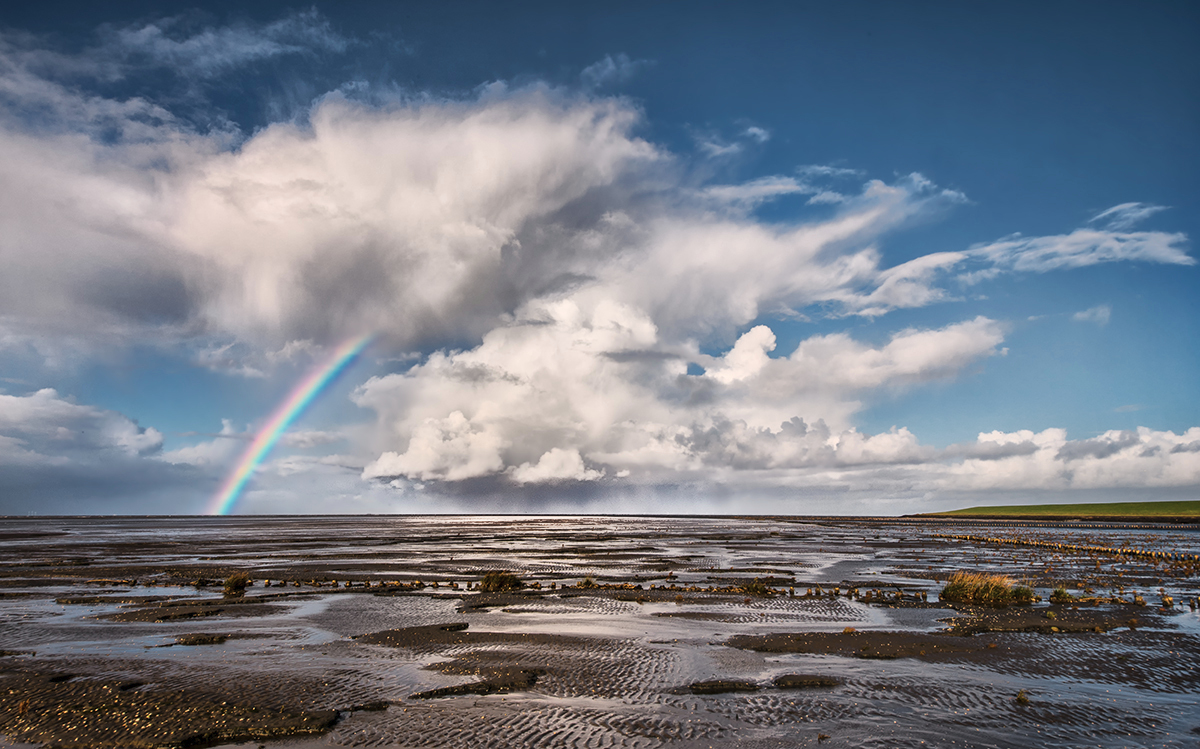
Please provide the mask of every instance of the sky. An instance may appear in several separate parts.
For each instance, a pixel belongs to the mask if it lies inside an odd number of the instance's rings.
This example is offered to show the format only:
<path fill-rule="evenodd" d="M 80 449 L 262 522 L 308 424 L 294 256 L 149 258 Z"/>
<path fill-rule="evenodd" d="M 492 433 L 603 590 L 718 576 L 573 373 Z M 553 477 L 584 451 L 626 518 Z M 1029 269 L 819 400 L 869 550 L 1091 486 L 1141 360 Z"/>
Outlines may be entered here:
<path fill-rule="evenodd" d="M 508 512 L 894 515 L 990 504 L 1200 499 L 1200 269 L 1195 241 L 1200 200 L 1200 9 L 1188 3 L 546 3 L 28 3 L 0 14 L 0 514 L 204 514 L 277 411 L 340 350 L 371 340 L 291 423 L 229 507 L 241 514 Z"/>

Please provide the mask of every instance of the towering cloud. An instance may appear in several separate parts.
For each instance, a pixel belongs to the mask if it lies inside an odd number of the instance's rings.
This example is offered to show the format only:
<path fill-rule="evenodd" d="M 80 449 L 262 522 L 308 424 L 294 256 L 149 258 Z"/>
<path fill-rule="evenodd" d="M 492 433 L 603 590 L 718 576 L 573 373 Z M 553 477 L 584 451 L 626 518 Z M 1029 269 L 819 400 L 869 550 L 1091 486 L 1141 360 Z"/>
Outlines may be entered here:
<path fill-rule="evenodd" d="M 1048 273 L 1115 261 L 1193 265 L 1182 234 L 1131 230 L 1162 207 L 1127 202 L 1100 213 L 1084 228 L 1053 236 L 1013 237 L 886 264 L 881 248 L 893 234 L 963 204 L 967 197 L 915 173 L 881 182 L 846 168 L 815 165 L 742 183 L 714 184 L 700 176 L 699 161 L 643 139 L 644 113 L 629 99 L 600 93 L 639 66 L 624 57 L 607 58 L 584 71 L 584 89 L 494 83 L 466 96 L 362 92 L 353 87 L 319 96 L 305 112 L 247 135 L 142 98 L 103 94 L 75 82 L 124 80 L 142 66 L 188 78 L 179 99 L 194 107 L 212 81 L 249 62 L 284 56 L 342 52 L 351 45 L 313 12 L 260 28 L 203 29 L 189 35 L 170 23 L 108 30 L 100 45 L 75 57 L 39 51 L 28 38 L 0 37 L 0 258 L 0 317 L 13 336 L 133 337 L 195 348 L 201 364 L 258 376 L 283 357 L 373 331 L 381 354 L 413 363 L 360 385 L 353 398 L 376 417 L 355 448 L 365 479 L 467 491 L 469 486 L 655 485 L 694 481 L 778 487 L 855 484 L 923 491 L 952 486 L 1024 486 L 1036 477 L 1059 486 L 1086 486 L 1157 470 L 1161 481 L 1200 483 L 1191 452 L 1171 433 L 1149 432 L 1070 443 L 1061 432 L 981 437 L 977 443 L 938 451 L 901 426 L 874 436 L 857 431 L 855 417 L 872 395 L 949 379 L 1004 350 L 1005 322 L 969 314 L 941 326 L 897 331 L 879 343 L 843 332 L 809 336 L 787 351 L 778 344 L 779 320 L 803 317 L 870 319 L 955 298 L 963 288 L 1005 274 Z M 90 449 L 179 465 L 211 465 L 230 440 L 154 457 L 160 435 L 42 391 L 5 406 L 26 415 L 0 424 L 11 455 L 48 456 L 60 420 L 85 419 Z M 758 209 L 790 195 L 806 203 L 786 220 L 764 221 Z M 748 127 L 743 137 L 762 143 L 771 135 L 762 127 Z M 1108 306 L 1076 317 L 1107 322 Z"/>

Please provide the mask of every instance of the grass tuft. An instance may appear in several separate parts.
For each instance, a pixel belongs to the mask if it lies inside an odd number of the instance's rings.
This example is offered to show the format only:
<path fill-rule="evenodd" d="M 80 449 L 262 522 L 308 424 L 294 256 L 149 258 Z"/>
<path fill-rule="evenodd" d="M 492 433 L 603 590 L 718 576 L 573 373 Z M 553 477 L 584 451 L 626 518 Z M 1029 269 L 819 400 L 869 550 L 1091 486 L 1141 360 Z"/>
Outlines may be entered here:
<path fill-rule="evenodd" d="M 1078 600 L 1068 592 L 1065 587 L 1060 586 L 1054 589 L 1051 594 L 1049 599 L 1051 603 L 1058 604 L 1068 604 Z"/>
<path fill-rule="evenodd" d="M 959 572 L 952 575 L 940 594 L 941 600 L 959 603 L 965 603 L 998 607 L 1005 607 L 1011 604 L 1024 605 L 1031 604 L 1036 598 L 1032 590 L 1023 586 L 1016 586 L 1012 580 L 1006 576 L 974 572 Z"/>
<path fill-rule="evenodd" d="M 761 597 L 771 596 L 775 591 L 764 583 L 758 578 L 756 578 L 751 582 L 741 586 L 741 592 L 747 595 Z"/>
<path fill-rule="evenodd" d="M 246 588 L 252 584 L 252 578 L 245 572 L 235 572 L 226 579 L 224 585 L 224 595 L 228 597 L 240 597 L 244 595 Z"/>
<path fill-rule="evenodd" d="M 1029 587 L 1017 585 L 1010 588 L 1011 604 L 1024 606 L 1033 604 L 1038 598 L 1034 591 Z"/>
<path fill-rule="evenodd" d="M 525 584 L 515 575 L 506 571 L 490 571 L 485 574 L 479 585 L 479 589 L 484 592 L 497 592 L 521 589 Z"/>

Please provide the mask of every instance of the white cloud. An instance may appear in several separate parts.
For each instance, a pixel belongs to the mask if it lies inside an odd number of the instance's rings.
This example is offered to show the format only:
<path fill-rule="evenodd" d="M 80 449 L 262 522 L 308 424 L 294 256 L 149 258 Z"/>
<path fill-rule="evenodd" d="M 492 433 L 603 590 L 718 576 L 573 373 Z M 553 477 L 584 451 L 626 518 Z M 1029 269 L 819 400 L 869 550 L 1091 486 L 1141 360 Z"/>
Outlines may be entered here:
<path fill-rule="evenodd" d="M 1200 438 L 1200 428 L 1192 428 L 1182 435 L 1140 427 L 1130 431 L 1113 430 L 1091 439 L 1068 441 L 1065 430 L 1049 429 L 1039 433 L 1028 432 L 980 434 L 979 441 L 997 444 L 1030 443 L 1037 447 L 1037 451 L 990 460 L 968 459 L 941 471 L 931 471 L 930 486 L 943 490 L 1003 491 L 1008 490 L 1090 490 L 1112 488 L 1145 489 L 1200 486 L 1200 454 L 1179 451 L 1179 447 Z"/>
<path fill-rule="evenodd" d="M 524 463 L 512 469 L 511 476 L 518 484 L 564 481 L 593 481 L 602 477 L 604 472 L 586 468 L 582 458 L 577 450 L 573 449 L 566 450 L 556 447 L 543 454 L 536 464 Z"/>
<path fill-rule="evenodd" d="M 207 346 L 198 350 L 195 356 L 195 362 L 205 368 L 252 378 L 264 378 L 267 374 L 260 368 L 246 362 L 248 357 L 253 357 L 253 353 L 247 353 L 237 349 L 246 348 L 234 340 L 223 344 Z"/>
<path fill-rule="evenodd" d="M 733 347 L 719 360 L 719 364 L 708 369 L 706 375 L 725 385 L 758 375 L 770 362 L 769 353 L 776 348 L 775 334 L 767 327 L 760 324 L 741 336 Z"/>
<path fill-rule="evenodd" d="M 314 9 L 288 16 L 261 27 L 241 25 L 193 30 L 179 19 L 168 19 L 137 27 L 105 28 L 105 53 L 126 58 L 134 57 L 138 63 L 149 62 L 187 74 L 211 77 L 243 66 L 251 62 L 283 55 L 311 54 L 319 50 L 342 52 L 350 45 L 349 41 L 332 29 L 328 21 Z"/>
<path fill-rule="evenodd" d="M 75 57 L 44 53 L 0 35 L 0 242 L 0 313 L 6 350 L 32 346 L 43 330 L 188 345 L 205 368 L 259 377 L 281 362 L 301 361 L 346 336 L 378 331 L 384 356 L 422 355 L 409 370 L 367 381 L 354 398 L 378 416 L 367 444 L 352 455 L 280 459 L 275 476 L 313 473 L 341 487 L 351 468 L 371 479 L 528 489 L 559 482 L 571 490 L 706 482 L 764 491 L 877 487 L 895 492 L 980 491 L 993 487 L 1133 485 L 1137 479 L 1173 486 L 1196 484 L 1196 437 L 1144 430 L 1070 442 L 1062 431 L 982 435 L 976 442 L 938 451 L 901 426 L 874 436 L 857 431 L 853 417 L 877 394 L 956 376 L 1003 350 L 1005 325 L 983 316 L 930 330 L 902 330 L 876 345 L 839 333 L 811 336 L 782 353 L 767 318 L 802 314 L 875 317 L 951 299 L 947 278 L 976 284 L 1006 273 L 1039 273 L 1121 261 L 1193 265 L 1182 234 L 1128 230 L 1161 207 L 1129 202 L 1100 213 L 1086 228 L 1055 236 L 1014 237 L 886 265 L 884 250 L 891 235 L 966 202 L 966 197 L 914 173 L 886 183 L 845 167 L 815 165 L 739 183 L 708 184 L 681 158 L 637 137 L 644 113 L 628 100 L 597 95 L 594 88 L 625 78 L 639 63 L 610 56 L 583 71 L 587 91 L 490 84 L 473 97 L 397 96 L 366 103 L 333 93 L 317 100 L 306 117 L 270 125 L 247 137 L 221 129 L 202 133 L 157 102 L 86 94 L 70 80 L 122 76 L 129 65 L 169 66 L 200 81 L 272 56 L 338 51 L 348 45 L 314 12 L 267 26 L 193 30 L 173 22 L 109 30 L 106 44 L 124 51 Z M 104 454 L 185 470 L 221 466 L 242 443 L 230 426 L 208 441 L 161 454 L 162 436 L 122 416 L 42 393 L 0 403 L 14 413 L 40 402 L 37 415 L 0 423 L 1 455 L 44 462 Z M 700 152 L 726 157 L 768 139 L 766 129 L 744 126 L 732 142 L 697 134 Z M 752 208 L 784 195 L 805 195 L 812 208 L 787 221 L 760 221 Z M 293 447 L 327 445 L 341 435 L 311 431 L 288 436 Z M 1103 324 L 1112 312 L 1103 305 L 1074 317 Z"/>
<path fill-rule="evenodd" d="M 174 464 L 183 464 L 197 466 L 213 466 L 221 468 L 230 465 L 238 452 L 244 449 L 248 441 L 253 438 L 253 434 L 248 432 L 238 432 L 229 419 L 222 419 L 222 430 L 209 440 L 167 451 L 162 454 L 162 460 Z"/>
<path fill-rule="evenodd" d="M 1180 233 L 1146 232 L 1117 232 L 1080 228 L 1066 235 L 1025 238 L 1020 235 L 987 244 L 972 246 L 968 252 L 973 258 L 984 260 L 999 269 L 1022 272 L 1037 272 L 1084 267 L 1104 263 L 1123 261 L 1135 261 L 1182 265 L 1193 265 L 1197 262 L 1183 250 L 1182 245 L 1188 237 Z"/>
<path fill-rule="evenodd" d="M 10 449 L 0 453 L 0 462 L 9 463 L 41 462 L 45 463 L 68 462 L 73 455 L 89 455 L 109 454 L 133 457 L 154 454 L 162 449 L 163 435 L 152 427 L 144 428 L 121 414 L 75 403 L 61 397 L 55 390 L 46 388 L 25 396 L 0 395 L 0 434 L 7 438 Z"/>
<path fill-rule="evenodd" d="M 438 353 L 406 373 L 371 379 L 357 392 L 356 402 L 379 413 L 378 441 L 385 451 L 363 474 L 371 479 L 398 476 L 417 481 L 457 481 L 489 477 L 527 483 L 554 478 L 601 479 L 587 470 L 635 477 L 638 481 L 668 481 L 678 472 L 876 462 L 906 462 L 929 452 L 906 430 L 875 436 L 858 433 L 849 423 L 862 394 L 881 387 L 900 388 L 955 375 L 964 367 L 994 353 L 1003 338 L 1002 326 L 984 317 L 937 330 L 905 330 L 877 348 L 838 334 L 805 339 L 789 357 L 771 358 L 776 338 L 767 326 L 754 326 L 721 357 L 704 356 L 685 342 L 666 341 L 643 312 L 604 301 L 589 309 L 570 299 L 525 310 L 525 320 L 488 333 L 478 348 L 449 354 Z M 705 375 L 686 375 L 688 361 L 702 364 Z"/>
<path fill-rule="evenodd" d="M 713 134 L 695 135 L 696 147 L 710 158 L 718 158 L 732 156 L 742 152 L 743 144 L 736 142 L 729 142 Z"/>
<path fill-rule="evenodd" d="M 782 195 L 795 194 L 810 194 L 809 205 L 846 203 L 853 196 L 831 190 L 828 183 L 833 180 L 862 177 L 862 173 L 856 170 L 818 165 L 808 165 L 795 170 L 799 177 L 780 175 L 769 175 L 738 184 L 713 185 L 705 188 L 700 194 L 705 198 L 749 208 Z M 764 130 L 752 127 L 745 133 L 762 143 L 770 137 Z M 728 146 L 712 145 L 708 150 L 713 156 L 733 152 Z M 910 179 L 915 183 L 924 179 L 918 175 L 911 175 Z"/>
<path fill-rule="evenodd" d="M 197 512 L 210 486 L 215 487 L 216 477 L 188 465 L 171 465 L 162 454 L 163 435 L 152 427 L 143 427 L 123 414 L 64 398 L 52 389 L 42 389 L 26 395 L 0 395 L 0 510 L 0 514 L 22 514 L 30 510 L 45 514 L 105 514 L 113 512 Z"/>
<path fill-rule="evenodd" d="M 580 78 L 584 85 L 590 88 L 595 88 L 622 83 L 632 78 L 638 70 L 650 64 L 644 60 L 631 60 L 626 54 L 622 53 L 615 56 L 607 55 L 601 60 L 585 68 L 582 72 Z"/>
<path fill-rule="evenodd" d="M 404 476 L 412 479 L 458 481 L 498 473 L 504 466 L 499 451 L 508 445 L 495 426 L 469 421 L 461 411 L 455 410 L 443 419 L 427 419 L 414 429 L 404 453 L 386 452 L 364 470 L 364 478 Z"/>
<path fill-rule="evenodd" d="M 913 173 L 890 184 L 870 179 L 857 190 L 829 189 L 830 181 L 861 178 L 854 170 L 820 165 L 802 166 L 794 177 L 768 176 L 740 184 L 691 187 L 672 156 L 632 135 L 642 113 L 622 99 L 576 95 L 536 85 L 515 91 L 496 83 L 473 100 L 400 100 L 368 106 L 332 94 L 315 105 L 304 124 L 276 123 L 230 150 L 226 134 L 199 135 L 150 102 L 90 98 L 33 74 L 25 63 L 6 58 L 0 81 L 25 108 L 50 109 L 59 128 L 27 128 L 20 118 L 0 121 L 0 250 L 9 259 L 0 286 L 0 314 L 27 326 L 204 334 L 221 343 L 197 354 L 202 365 L 259 377 L 271 362 L 236 349 L 237 341 L 272 349 L 296 341 L 326 343 L 374 329 L 395 349 L 476 340 L 527 303 L 570 291 L 642 309 L 673 340 L 727 336 L 765 312 L 790 314 L 818 305 L 828 313 L 875 315 L 950 299 L 940 282 L 955 269 L 970 263 L 974 280 L 999 271 L 1043 271 L 1118 259 L 1191 264 L 1180 235 L 1083 230 L 1057 237 L 1013 238 L 959 252 L 934 253 L 887 268 L 878 245 L 887 235 L 963 202 L 965 197 Z M 792 192 L 835 206 L 831 216 L 769 225 L 746 213 L 756 204 Z"/>
<path fill-rule="evenodd" d="M 1114 206 L 1101 212 L 1088 221 L 1091 223 L 1101 224 L 1111 231 L 1126 231 L 1147 218 L 1168 209 L 1164 206 L 1134 202 L 1130 202 Z"/>
<path fill-rule="evenodd" d="M 338 431 L 312 430 L 289 430 L 283 434 L 280 440 L 280 444 L 290 447 L 306 449 L 339 442 L 345 440 L 345 435 Z"/>
<path fill-rule="evenodd" d="M 1099 305 L 1094 307 L 1074 313 L 1072 316 L 1072 320 L 1080 322 L 1089 322 L 1094 323 L 1102 327 L 1108 324 L 1111 317 L 1111 305 Z"/>
<path fill-rule="evenodd" d="M 251 63 L 282 56 L 310 56 L 321 53 L 342 53 L 354 43 L 334 30 L 328 20 L 315 10 L 290 14 L 260 27 L 245 23 L 217 27 L 202 25 L 185 16 L 161 19 L 129 26 L 102 25 L 97 31 L 97 42 L 74 55 L 53 51 L 46 40 L 27 34 L 8 34 L 0 39 L 0 53 L 39 76 L 55 76 L 77 80 L 93 79 L 108 82 L 154 70 L 165 69 L 176 75 L 196 79 L 211 78 L 240 69 Z"/>
<path fill-rule="evenodd" d="M 768 176 L 744 183 L 731 185 L 715 185 L 705 188 L 703 192 L 705 196 L 722 202 L 739 203 L 754 205 L 782 195 L 811 192 L 811 188 L 790 177 L 778 176 Z"/>
<path fill-rule="evenodd" d="M 809 180 L 819 178 L 841 179 L 854 178 L 856 179 L 865 176 L 863 171 L 856 169 L 826 165 L 813 164 L 797 167 L 796 172 Z"/>

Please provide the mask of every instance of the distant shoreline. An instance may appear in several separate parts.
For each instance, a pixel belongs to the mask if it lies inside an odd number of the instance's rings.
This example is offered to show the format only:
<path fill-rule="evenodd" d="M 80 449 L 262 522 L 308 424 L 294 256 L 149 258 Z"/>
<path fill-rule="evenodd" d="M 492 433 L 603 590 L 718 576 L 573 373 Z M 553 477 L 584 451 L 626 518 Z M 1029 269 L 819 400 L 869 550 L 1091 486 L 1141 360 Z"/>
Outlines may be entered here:
<path fill-rule="evenodd" d="M 990 506 L 980 506 L 944 512 L 915 514 L 908 517 L 933 519 L 1042 520 L 1050 521 L 1099 520 L 1112 522 L 1200 524 L 1200 501 L 1158 501 L 1154 502 L 1138 502 Z"/>

